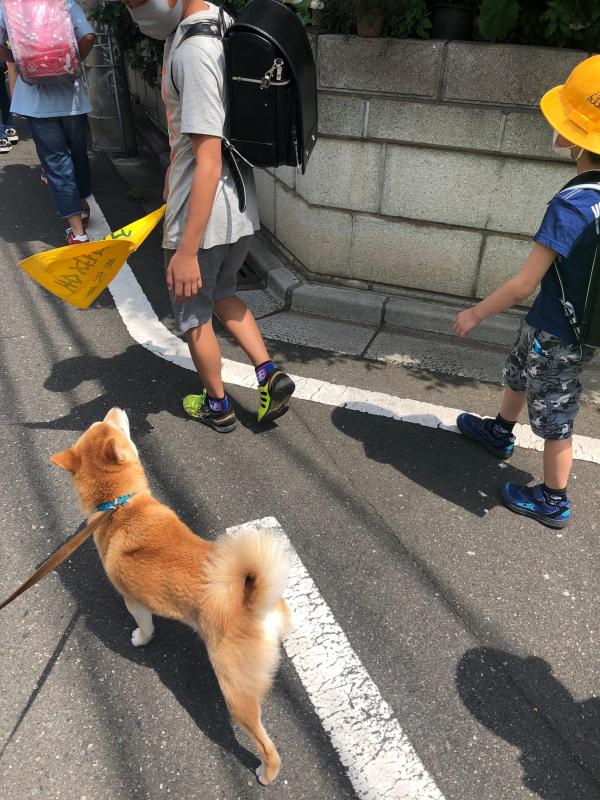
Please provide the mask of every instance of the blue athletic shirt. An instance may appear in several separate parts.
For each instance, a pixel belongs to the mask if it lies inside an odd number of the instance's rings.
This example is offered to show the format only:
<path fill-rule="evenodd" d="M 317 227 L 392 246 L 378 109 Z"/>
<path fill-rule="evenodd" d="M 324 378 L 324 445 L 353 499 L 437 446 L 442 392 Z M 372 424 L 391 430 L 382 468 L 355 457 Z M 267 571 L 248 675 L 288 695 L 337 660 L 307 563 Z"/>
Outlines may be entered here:
<path fill-rule="evenodd" d="M 582 320 L 589 281 L 600 231 L 600 192 L 582 183 L 561 190 L 550 201 L 540 227 L 533 240 L 559 253 L 558 262 L 566 298 L 573 304 L 578 321 Z M 541 281 L 540 291 L 532 307 L 526 316 L 526 322 L 532 327 L 554 335 L 567 342 L 574 343 L 577 339 L 565 316 L 563 308 L 559 301 L 561 294 L 554 267 L 552 265 Z M 594 170 L 594 176 L 590 175 L 590 183 L 598 183 L 598 173 Z M 586 176 L 583 172 L 579 177 L 582 182 Z"/>
<path fill-rule="evenodd" d="M 11 106 L 11 112 L 24 116 L 39 118 L 80 115 L 91 112 L 90 101 L 82 79 L 46 85 L 33 85 L 27 84 L 18 76 L 15 86 Z M 74 0 L 68 0 L 68 8 L 73 24 L 77 41 L 85 36 L 94 32 L 83 11 Z M 7 34 L 4 15 L 4 11 L 0 1 L 0 44 L 4 45 L 7 40 Z"/>

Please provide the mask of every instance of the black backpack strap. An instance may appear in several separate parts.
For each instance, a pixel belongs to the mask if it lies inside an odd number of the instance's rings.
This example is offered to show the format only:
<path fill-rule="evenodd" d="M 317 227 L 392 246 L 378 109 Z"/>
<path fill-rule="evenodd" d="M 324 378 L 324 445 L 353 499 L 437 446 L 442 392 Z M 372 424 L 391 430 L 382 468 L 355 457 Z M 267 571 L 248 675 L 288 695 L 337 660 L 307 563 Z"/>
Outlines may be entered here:
<path fill-rule="evenodd" d="M 178 43 L 177 48 L 186 40 L 197 36 L 207 36 L 222 40 L 227 27 L 225 20 L 223 7 L 219 7 L 219 20 L 210 20 L 200 21 L 190 26 L 185 32 Z M 228 139 L 224 137 L 221 144 L 222 156 L 228 165 L 237 193 L 240 212 L 244 212 L 246 208 L 246 190 L 242 174 L 233 148 Z M 179 96 L 179 91 L 174 80 L 172 58 L 171 61 L 171 81 L 175 90 Z"/>
<path fill-rule="evenodd" d="M 557 280 L 560 292 L 559 301 L 563 309 L 565 317 L 577 340 L 579 345 L 581 342 L 581 326 L 577 318 L 574 307 L 570 301 L 566 297 L 565 291 L 558 263 L 558 258 L 553 261 L 554 273 Z M 596 256 L 599 253 L 597 249 Z M 597 261 L 595 257 L 594 264 Z"/>
<path fill-rule="evenodd" d="M 222 39 L 223 37 L 223 33 L 221 25 L 221 20 L 207 20 L 203 21 L 200 21 L 189 26 L 181 38 L 177 46 L 179 47 L 186 40 L 195 36 L 207 36 Z"/>
<path fill-rule="evenodd" d="M 560 292 L 559 301 L 563 309 L 565 317 L 575 336 L 580 347 L 582 343 L 582 325 L 577 317 L 573 304 L 567 299 L 559 266 L 560 256 L 553 261 L 554 273 L 557 280 Z M 592 188 L 600 192 L 600 170 L 591 170 L 577 176 L 569 181 L 559 192 L 558 195 L 567 189 L 581 187 Z M 590 274 L 590 285 L 596 270 L 600 265 L 600 237 L 599 237 Z"/>
<path fill-rule="evenodd" d="M 239 209 L 242 214 L 246 210 L 246 190 L 242 174 L 233 148 L 229 141 L 224 138 L 221 144 L 222 156 L 228 165 L 235 185 L 238 197 Z"/>
<path fill-rule="evenodd" d="M 558 193 L 559 194 L 567 189 L 576 187 L 585 184 L 600 184 L 600 170 L 590 170 L 576 176 L 564 185 Z"/>
<path fill-rule="evenodd" d="M 185 31 L 177 45 L 177 49 L 187 40 L 193 37 L 200 36 L 205 36 L 220 39 L 222 40 L 226 29 L 223 9 L 220 8 L 218 20 L 208 20 L 200 21 L 192 25 Z M 179 91 L 174 79 L 173 70 L 173 55 L 171 58 L 171 81 L 178 95 Z"/>

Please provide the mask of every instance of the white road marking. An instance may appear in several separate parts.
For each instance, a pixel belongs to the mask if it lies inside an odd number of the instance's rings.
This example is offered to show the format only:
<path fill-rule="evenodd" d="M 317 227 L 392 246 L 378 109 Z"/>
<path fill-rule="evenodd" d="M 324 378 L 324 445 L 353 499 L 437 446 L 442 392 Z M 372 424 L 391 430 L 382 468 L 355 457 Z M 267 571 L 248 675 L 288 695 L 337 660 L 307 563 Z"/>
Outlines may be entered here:
<path fill-rule="evenodd" d="M 401 421 L 458 433 L 455 422 L 462 410 L 361 389 L 300 376 L 291 375 L 296 384 L 295 398 L 391 418 Z M 169 332 L 159 320 L 129 266 L 125 264 L 109 288 L 122 319 L 132 338 L 147 349 L 164 359 L 192 371 L 196 371 L 185 342 Z M 257 386 L 254 370 L 250 365 L 223 358 L 223 378 L 226 383 L 251 388 Z M 575 459 L 600 464 L 600 439 L 575 434 L 573 438 Z M 517 424 L 514 432 L 517 438 L 517 446 L 538 451 L 543 451 L 543 440 L 536 436 L 528 425 Z M 91 198 L 91 222 L 88 230 L 92 238 L 101 238 L 111 231 L 95 199 Z"/>
<path fill-rule="evenodd" d="M 285 539 L 290 551 L 292 567 L 285 598 L 293 614 L 295 627 L 284 642 L 284 647 L 310 698 L 323 727 L 337 752 L 358 797 L 362 800 L 443 800 L 443 796 L 426 770 L 391 709 L 368 674 L 276 519 L 268 517 L 231 528 L 227 532 L 250 531 L 258 527 L 268 528 Z"/>
<path fill-rule="evenodd" d="M 295 629 L 286 639 L 284 646 L 339 757 L 360 800 L 445 800 L 423 765 L 389 706 L 368 674 L 276 519 L 270 516 L 238 527 L 246 530 L 258 526 L 268 527 L 285 539 L 290 551 L 292 566 L 286 597 L 294 617 Z M 158 319 L 129 267 L 125 265 L 109 287 L 123 321 L 134 340 L 161 357 L 185 368 L 194 370 L 186 344 L 168 331 Z M 345 404 L 351 407 L 353 390 L 295 376 L 302 397 L 336 405 L 343 394 Z M 254 368 L 236 362 L 224 360 L 224 377 L 227 382 L 250 387 L 256 384 Z M 110 231 L 98 206 L 93 202 L 90 232 L 96 239 Z M 230 528 L 227 532 L 234 533 L 239 528 Z"/>

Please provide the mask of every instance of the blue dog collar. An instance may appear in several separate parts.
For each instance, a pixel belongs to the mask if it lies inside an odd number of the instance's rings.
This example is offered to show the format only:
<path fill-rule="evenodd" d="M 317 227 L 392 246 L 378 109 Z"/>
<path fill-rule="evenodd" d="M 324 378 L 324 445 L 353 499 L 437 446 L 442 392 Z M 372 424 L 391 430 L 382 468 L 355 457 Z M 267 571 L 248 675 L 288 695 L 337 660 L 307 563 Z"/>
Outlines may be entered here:
<path fill-rule="evenodd" d="M 132 493 L 116 498 L 112 501 L 100 504 L 96 507 L 96 511 L 104 511 L 115 510 L 120 507 L 126 504 L 134 495 L 134 493 Z"/>

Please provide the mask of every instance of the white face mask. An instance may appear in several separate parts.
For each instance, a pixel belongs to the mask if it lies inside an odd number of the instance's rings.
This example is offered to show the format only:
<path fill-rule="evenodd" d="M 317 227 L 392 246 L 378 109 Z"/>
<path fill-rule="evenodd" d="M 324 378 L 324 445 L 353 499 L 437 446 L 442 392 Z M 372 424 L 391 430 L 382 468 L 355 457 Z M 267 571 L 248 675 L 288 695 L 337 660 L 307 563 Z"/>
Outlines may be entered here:
<path fill-rule="evenodd" d="M 134 9 L 128 8 L 130 14 L 142 33 L 148 37 L 164 41 L 173 33 L 181 21 L 182 13 L 182 0 L 177 0 L 173 8 L 169 7 L 168 0 L 147 0 L 144 4 Z"/>
<path fill-rule="evenodd" d="M 572 145 L 564 147 L 557 144 L 557 139 L 559 135 L 558 131 L 554 130 L 553 137 L 552 150 L 556 155 L 560 157 L 578 160 L 583 154 L 584 150 L 580 147 L 579 153 L 575 155 L 572 153 L 572 149 L 577 145 Z"/>

